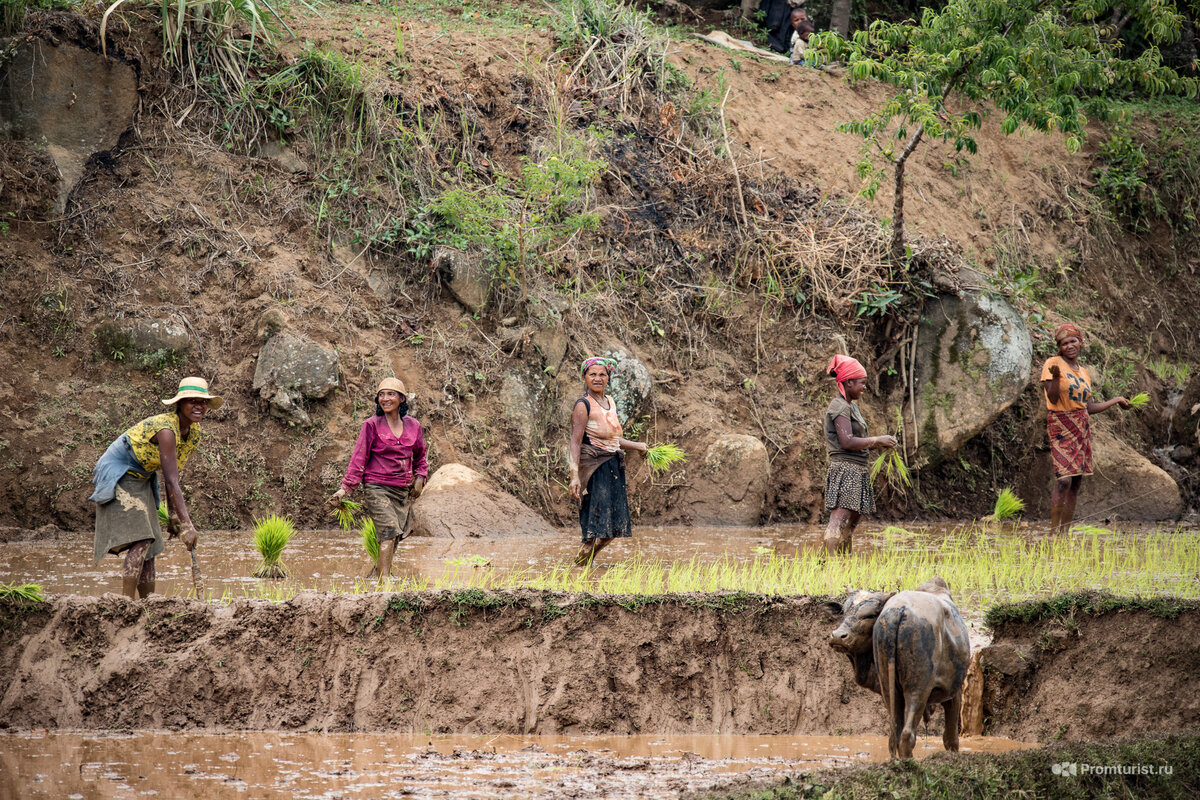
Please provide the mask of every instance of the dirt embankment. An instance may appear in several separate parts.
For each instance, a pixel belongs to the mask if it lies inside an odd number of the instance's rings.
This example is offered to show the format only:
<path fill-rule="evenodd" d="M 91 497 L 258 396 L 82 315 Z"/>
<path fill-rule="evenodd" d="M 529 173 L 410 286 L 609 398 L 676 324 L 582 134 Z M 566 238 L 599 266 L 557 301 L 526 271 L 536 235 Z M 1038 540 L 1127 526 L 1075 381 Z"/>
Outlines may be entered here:
<path fill-rule="evenodd" d="M 0 720 L 13 728 L 219 728 L 541 733 L 734 733 L 871 734 L 884 729 L 884 709 L 876 696 L 854 685 L 848 664 L 825 645 L 829 625 L 811 598 L 699 595 L 661 599 L 576 597 L 543 593 L 497 594 L 465 591 L 453 593 L 355 596 L 303 595 L 281 605 L 243 599 L 223 607 L 158 596 L 142 605 L 111 594 L 101 598 L 59 597 L 35 609 L 0 607 Z M 1169 622 L 1140 612 L 1088 617 L 1050 646 L 1040 626 L 1003 626 L 992 650 L 1021 651 L 1029 666 L 1016 683 L 993 663 L 985 686 L 994 733 L 1025 738 L 1082 738 L 1197 728 L 1200 706 L 1191 689 L 1200 671 L 1195 643 L 1200 612 L 1192 608 Z"/>

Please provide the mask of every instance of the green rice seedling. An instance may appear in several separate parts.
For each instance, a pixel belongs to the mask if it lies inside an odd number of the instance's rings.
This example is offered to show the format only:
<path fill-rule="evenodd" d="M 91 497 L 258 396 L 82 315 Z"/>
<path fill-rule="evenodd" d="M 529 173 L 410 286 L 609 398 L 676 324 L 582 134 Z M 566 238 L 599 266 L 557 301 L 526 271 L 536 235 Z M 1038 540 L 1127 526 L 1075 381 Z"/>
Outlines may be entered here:
<path fill-rule="evenodd" d="M 0 602 L 11 602 L 19 604 L 37 604 L 45 601 L 43 587 L 38 584 L 12 584 L 0 583 Z"/>
<path fill-rule="evenodd" d="M 656 474 L 660 474 L 668 470 L 676 464 L 686 461 L 687 453 L 673 443 L 666 443 L 649 448 L 646 453 L 646 460 L 652 472 Z"/>
<path fill-rule="evenodd" d="M 261 564 L 252 572 L 252 577 L 277 579 L 288 577 L 290 573 L 281 560 L 282 552 L 295 533 L 294 523 L 286 518 L 273 514 L 261 520 L 255 520 L 253 542 L 262 559 Z"/>
<path fill-rule="evenodd" d="M 360 503 L 344 499 L 342 499 L 339 504 L 336 510 L 336 516 L 338 524 L 343 530 L 349 531 L 358 526 L 357 515 L 361 510 L 362 506 Z"/>
<path fill-rule="evenodd" d="M 911 485 L 909 471 L 899 448 L 884 449 L 873 463 L 869 473 L 873 482 L 882 474 L 886 485 L 893 491 L 903 495 Z"/>
<path fill-rule="evenodd" d="M 164 526 L 168 524 L 169 520 L 169 513 L 165 502 L 158 505 L 157 512 L 158 518 L 160 525 Z"/>
<path fill-rule="evenodd" d="M 1145 392 L 1136 394 L 1128 400 L 1132 408 L 1140 408 L 1148 404 L 1150 400 L 1150 396 Z"/>
<path fill-rule="evenodd" d="M 991 519 L 998 522 L 1011 518 L 1023 511 L 1025 504 L 1013 491 L 1010 487 L 1004 487 L 997 497 Z"/>
<path fill-rule="evenodd" d="M 483 556 L 477 555 L 468 555 L 445 560 L 445 563 L 457 566 L 462 565 L 469 566 L 477 568 L 489 566 L 491 564 L 491 560 Z"/>
<path fill-rule="evenodd" d="M 367 516 L 364 520 L 360 528 L 360 535 L 362 546 L 371 559 L 374 564 L 378 563 L 380 551 L 380 545 L 377 536 L 377 532 L 375 524 L 371 518 Z"/>

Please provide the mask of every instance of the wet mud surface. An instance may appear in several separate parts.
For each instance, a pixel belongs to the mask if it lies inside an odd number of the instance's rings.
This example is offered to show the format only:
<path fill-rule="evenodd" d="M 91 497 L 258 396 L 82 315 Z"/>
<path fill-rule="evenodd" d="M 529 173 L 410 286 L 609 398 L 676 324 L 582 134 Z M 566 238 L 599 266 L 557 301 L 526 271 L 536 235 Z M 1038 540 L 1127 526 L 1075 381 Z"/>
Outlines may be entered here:
<path fill-rule="evenodd" d="M 884 737 L 693 736 L 430 736 L 422 734 L 291 734 L 256 732 L 215 734 L 148 732 L 114 735 L 66 731 L 0 736 L 0 795 L 27 798 L 133 798 L 137 797 L 276 798 L 675 798 L 681 791 L 752 780 L 778 779 L 796 771 L 886 760 L 887 746 Z M 962 752 L 1005 752 L 1035 745 L 988 737 L 964 739 Z M 917 758 L 942 750 L 940 739 L 923 738 L 918 742 Z"/>

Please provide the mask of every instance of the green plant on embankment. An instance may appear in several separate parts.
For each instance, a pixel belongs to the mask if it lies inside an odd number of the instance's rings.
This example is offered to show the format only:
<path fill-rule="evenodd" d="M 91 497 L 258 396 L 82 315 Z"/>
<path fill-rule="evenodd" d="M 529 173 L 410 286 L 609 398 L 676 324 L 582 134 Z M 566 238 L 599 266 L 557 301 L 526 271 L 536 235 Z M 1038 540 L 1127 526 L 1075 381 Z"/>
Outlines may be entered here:
<path fill-rule="evenodd" d="M 258 578 L 270 578 L 275 579 L 289 577 L 289 571 L 281 560 L 281 554 L 295 532 L 294 524 L 289 519 L 273 514 L 261 520 L 255 520 L 253 538 L 253 543 L 262 560 L 251 576 Z"/>
<path fill-rule="evenodd" d="M 1078 742 L 1001 754 L 976 753 L 966 756 L 942 752 L 918 761 L 910 760 L 800 774 L 789 778 L 785 784 L 747 788 L 708 790 L 688 795 L 694 800 L 866 800 L 876 798 L 895 800 L 1007 800 L 1011 798 L 1065 799 L 1070 798 L 1135 798 L 1139 800 L 1181 800 L 1194 797 L 1200 784 L 1200 736 L 1188 735 L 1102 743 Z M 1125 770 L 1099 770 L 1092 767 L 1121 765 L 1134 768 Z M 1169 774 L 1158 774 L 1160 768 L 1171 770 Z"/>
<path fill-rule="evenodd" d="M 14 603 L 24 605 L 38 604 L 45 601 L 43 587 L 38 584 L 14 584 L 0 583 L 0 602 Z"/>
<path fill-rule="evenodd" d="M 1195 603 L 1185 603 L 1175 597 L 1119 597 L 1108 594 L 1092 593 L 1069 593 L 1046 599 L 1030 600 L 1018 603 L 1003 603 L 989 608 L 984 617 L 985 624 L 992 629 L 1009 622 L 1031 623 L 1049 619 L 1070 617 L 1078 613 L 1096 615 L 1122 611 L 1142 611 L 1167 619 L 1173 619 L 1188 608 L 1196 608 Z"/>

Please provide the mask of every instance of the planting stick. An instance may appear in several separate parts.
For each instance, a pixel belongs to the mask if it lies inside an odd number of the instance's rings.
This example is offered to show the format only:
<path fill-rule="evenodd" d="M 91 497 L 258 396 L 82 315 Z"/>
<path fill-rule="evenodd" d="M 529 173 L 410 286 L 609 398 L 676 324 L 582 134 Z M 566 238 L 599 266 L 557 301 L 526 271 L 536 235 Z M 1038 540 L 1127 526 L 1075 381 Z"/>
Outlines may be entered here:
<path fill-rule="evenodd" d="M 194 547 L 190 552 L 192 564 L 191 573 L 193 584 L 197 599 L 201 597 L 201 591 L 202 579 Z"/>

